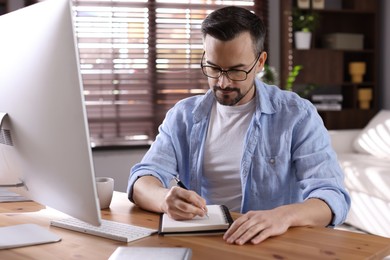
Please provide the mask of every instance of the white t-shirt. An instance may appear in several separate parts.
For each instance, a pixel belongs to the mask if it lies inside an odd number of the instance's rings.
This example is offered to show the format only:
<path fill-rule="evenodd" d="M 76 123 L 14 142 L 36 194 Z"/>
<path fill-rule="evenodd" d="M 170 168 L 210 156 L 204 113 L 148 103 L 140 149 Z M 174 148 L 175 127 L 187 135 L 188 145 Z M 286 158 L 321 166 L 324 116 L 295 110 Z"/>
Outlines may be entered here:
<path fill-rule="evenodd" d="M 232 211 L 239 212 L 241 208 L 242 190 L 240 174 L 240 165 L 243 151 L 244 139 L 255 110 L 255 100 L 253 99 L 244 105 L 236 106 L 225 106 L 216 102 L 212 109 L 211 114 L 210 122 L 205 143 L 203 171 L 204 175 L 202 182 L 202 195 L 211 199 L 206 203 L 213 204 L 224 204 Z"/>

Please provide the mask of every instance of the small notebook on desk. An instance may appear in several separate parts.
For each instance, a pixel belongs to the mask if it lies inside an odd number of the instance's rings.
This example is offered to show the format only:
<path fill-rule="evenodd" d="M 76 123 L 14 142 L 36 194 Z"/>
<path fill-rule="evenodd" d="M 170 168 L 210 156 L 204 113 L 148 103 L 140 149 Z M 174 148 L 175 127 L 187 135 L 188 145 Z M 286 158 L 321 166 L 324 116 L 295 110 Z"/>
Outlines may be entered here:
<path fill-rule="evenodd" d="M 151 259 L 166 260 L 190 260 L 192 257 L 192 251 L 190 248 L 178 247 L 137 247 L 133 246 L 129 247 L 119 246 L 109 258 L 108 260 L 138 260 L 143 259 L 147 260 Z"/>
<path fill-rule="evenodd" d="M 40 244 L 57 242 L 61 240 L 59 236 L 45 228 L 35 224 L 21 224 L 17 225 L 0 227 L 0 249 L 6 249 L 20 247 L 35 245 Z"/>
<path fill-rule="evenodd" d="M 190 220 L 175 220 L 171 218 L 166 214 L 161 214 L 160 220 L 159 231 L 159 235 L 193 235 L 216 234 L 220 234 L 225 232 L 230 226 L 234 222 L 227 207 L 223 205 L 207 205 L 208 212 L 208 216 L 202 217 L 196 217 Z"/>

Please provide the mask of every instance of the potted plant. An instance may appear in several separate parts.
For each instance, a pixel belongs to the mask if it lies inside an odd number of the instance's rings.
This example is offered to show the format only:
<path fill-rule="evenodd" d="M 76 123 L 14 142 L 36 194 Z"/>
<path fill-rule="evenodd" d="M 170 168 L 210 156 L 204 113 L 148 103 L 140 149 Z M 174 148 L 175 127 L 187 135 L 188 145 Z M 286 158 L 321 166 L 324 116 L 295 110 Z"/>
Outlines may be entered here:
<path fill-rule="evenodd" d="M 317 87 L 317 85 L 315 84 L 310 83 L 303 86 L 298 86 L 300 87 L 296 89 L 292 87 L 294 87 L 294 83 L 296 79 L 303 67 L 302 65 L 295 65 L 290 72 L 286 81 L 285 90 L 292 91 L 296 92 L 298 95 L 304 98 L 309 99 L 309 98 L 311 94 Z"/>
<path fill-rule="evenodd" d="M 299 8 L 295 8 L 292 13 L 292 23 L 294 34 L 295 47 L 298 49 L 309 49 L 311 41 L 312 36 L 312 32 L 314 31 L 318 24 L 319 17 L 317 13 L 312 11 L 297 9 Z"/>
<path fill-rule="evenodd" d="M 289 73 L 288 77 L 286 81 L 285 90 L 292 91 L 293 91 L 293 85 L 296 79 L 296 78 L 299 74 L 300 70 L 302 70 L 303 66 L 301 65 L 295 65 L 291 71 Z"/>
<path fill-rule="evenodd" d="M 279 76 L 275 68 L 267 64 L 265 64 L 262 71 L 259 73 L 258 73 L 257 77 L 265 83 L 271 85 L 279 85 Z"/>

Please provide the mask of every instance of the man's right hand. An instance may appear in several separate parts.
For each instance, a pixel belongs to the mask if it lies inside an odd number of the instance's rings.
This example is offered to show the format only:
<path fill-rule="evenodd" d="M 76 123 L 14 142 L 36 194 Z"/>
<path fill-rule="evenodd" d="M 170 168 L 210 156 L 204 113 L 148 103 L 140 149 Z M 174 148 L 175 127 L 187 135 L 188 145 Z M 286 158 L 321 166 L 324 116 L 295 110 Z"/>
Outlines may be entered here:
<path fill-rule="evenodd" d="M 163 211 L 168 214 L 172 218 L 178 220 L 192 219 L 196 216 L 200 216 L 203 217 L 207 213 L 206 202 L 204 199 L 195 192 L 190 190 L 186 190 L 182 188 L 174 186 L 170 189 L 166 195 L 164 202 L 162 206 Z"/>
<path fill-rule="evenodd" d="M 206 203 L 204 199 L 194 191 L 188 190 L 175 186 L 170 189 L 166 189 L 158 179 L 152 176 L 142 176 L 134 184 L 132 197 L 135 203 L 140 207 L 146 210 L 161 213 L 167 213 L 171 218 L 179 220 L 191 219 L 196 216 L 204 216 L 207 212 Z"/>

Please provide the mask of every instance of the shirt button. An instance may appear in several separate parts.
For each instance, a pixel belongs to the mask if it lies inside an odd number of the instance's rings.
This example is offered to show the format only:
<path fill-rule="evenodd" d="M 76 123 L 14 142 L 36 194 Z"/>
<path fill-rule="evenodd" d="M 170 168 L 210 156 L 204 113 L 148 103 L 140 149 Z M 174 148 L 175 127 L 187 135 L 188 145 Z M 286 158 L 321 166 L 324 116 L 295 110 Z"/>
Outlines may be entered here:
<path fill-rule="evenodd" d="M 275 164 L 275 159 L 273 158 L 272 157 L 269 161 L 269 163 L 274 164 Z"/>

